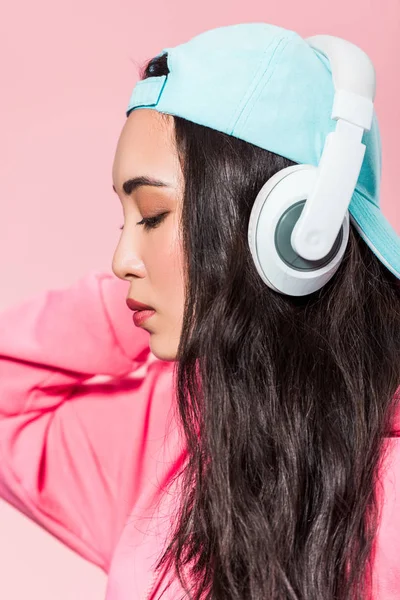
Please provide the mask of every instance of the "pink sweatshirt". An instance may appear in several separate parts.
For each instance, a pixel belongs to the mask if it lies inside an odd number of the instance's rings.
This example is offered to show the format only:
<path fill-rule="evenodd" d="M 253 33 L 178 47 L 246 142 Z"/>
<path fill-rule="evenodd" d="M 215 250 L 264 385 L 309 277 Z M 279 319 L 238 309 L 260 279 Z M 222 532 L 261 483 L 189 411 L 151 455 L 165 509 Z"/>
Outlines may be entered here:
<path fill-rule="evenodd" d="M 159 361 L 149 351 L 147 331 L 133 325 L 132 314 L 126 306 L 127 284 L 108 273 L 92 272 L 67 289 L 47 291 L 0 313 L 0 496 L 85 558 L 108 573 L 106 600 L 149 600 L 158 596 L 160 577 L 154 577 L 153 567 L 164 545 L 179 494 L 178 483 L 174 484 L 175 493 L 164 494 L 166 484 L 183 465 L 186 455 L 177 417 L 174 413 L 173 362 Z M 400 600 L 400 417 L 394 422 L 393 436 L 386 438 L 389 448 L 382 472 L 382 515 L 376 542 L 374 577 L 375 599 L 380 600 Z M 183 590 L 175 579 L 162 600 L 177 600 L 183 596 Z"/>

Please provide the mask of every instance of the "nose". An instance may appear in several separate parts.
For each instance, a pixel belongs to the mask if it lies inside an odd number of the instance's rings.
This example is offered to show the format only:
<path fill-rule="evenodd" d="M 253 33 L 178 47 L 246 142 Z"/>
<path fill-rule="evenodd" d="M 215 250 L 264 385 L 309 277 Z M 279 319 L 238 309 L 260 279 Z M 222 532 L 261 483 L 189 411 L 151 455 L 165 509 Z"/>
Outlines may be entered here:
<path fill-rule="evenodd" d="M 129 240 L 128 236 L 123 234 L 116 248 L 112 261 L 112 271 L 117 277 L 123 280 L 130 280 L 135 277 L 143 278 L 145 275 L 145 267 L 138 253 L 133 246 L 132 240 Z"/>

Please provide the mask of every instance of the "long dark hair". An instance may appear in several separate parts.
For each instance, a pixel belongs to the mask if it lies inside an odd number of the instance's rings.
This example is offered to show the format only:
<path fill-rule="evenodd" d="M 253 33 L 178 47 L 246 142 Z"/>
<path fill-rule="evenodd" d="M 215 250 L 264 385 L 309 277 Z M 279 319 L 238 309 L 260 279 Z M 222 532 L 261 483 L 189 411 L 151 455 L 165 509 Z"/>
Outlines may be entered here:
<path fill-rule="evenodd" d="M 261 186 L 279 170 L 295 163 L 283 157 L 207 127 L 174 116 L 176 142 L 186 180 L 181 221 L 187 280 L 184 315 L 176 366 L 177 410 L 188 450 L 179 509 L 169 543 L 157 566 L 173 566 L 189 598 L 221 600 L 366 600 L 379 513 L 376 491 L 378 470 L 385 454 L 384 437 L 389 435 L 400 382 L 400 340 L 399 281 L 379 261 L 352 226 L 344 259 L 334 277 L 319 291 L 298 299 L 276 293 L 263 283 L 254 266 L 247 243 L 247 228 L 252 205 Z M 150 61 L 141 74 L 142 78 L 168 74 L 166 54 Z"/>

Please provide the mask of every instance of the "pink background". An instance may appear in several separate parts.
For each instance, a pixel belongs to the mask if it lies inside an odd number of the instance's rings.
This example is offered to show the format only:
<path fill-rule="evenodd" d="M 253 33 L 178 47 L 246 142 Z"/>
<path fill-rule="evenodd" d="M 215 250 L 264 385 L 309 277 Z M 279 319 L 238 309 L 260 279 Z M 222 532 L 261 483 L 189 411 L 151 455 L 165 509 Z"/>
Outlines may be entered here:
<path fill-rule="evenodd" d="M 383 150 L 382 211 L 400 233 L 399 192 L 396 183 L 399 161 L 397 143 L 400 125 L 400 70 L 398 58 L 400 51 L 400 0 L 338 0 L 334 3 L 323 0 L 288 0 L 281 2 L 218 0 L 204 0 L 200 3 L 172 0 L 147 3 L 123 0 L 69 0 L 63 3 L 50 0 L 23 1 L 4 4 L 0 24 L 1 93 L 0 98 L 0 269 L 1 279 L 0 310 L 46 288 L 68 285 L 92 268 L 110 270 L 112 255 L 123 219 L 118 199 L 112 191 L 111 167 L 116 144 L 125 119 L 125 110 L 137 76 L 137 67 L 164 47 L 177 44 L 208 28 L 242 22 L 265 21 L 295 30 L 304 37 L 322 32 L 343 37 L 361 46 L 373 60 L 377 75 L 376 109 L 381 129 Z M 100 570 L 83 560 L 8 505 L 0 501 L 0 596 L 9 600 L 35 599 L 48 600 L 99 600 L 104 597 L 105 577 Z"/>

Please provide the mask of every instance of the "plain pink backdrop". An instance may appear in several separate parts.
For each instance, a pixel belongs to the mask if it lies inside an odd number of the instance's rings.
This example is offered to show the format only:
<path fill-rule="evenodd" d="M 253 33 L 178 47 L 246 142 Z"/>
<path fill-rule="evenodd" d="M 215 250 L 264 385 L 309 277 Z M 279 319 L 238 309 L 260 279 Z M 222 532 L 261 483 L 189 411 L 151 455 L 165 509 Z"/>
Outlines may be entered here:
<path fill-rule="evenodd" d="M 67 285 L 91 269 L 109 269 L 123 219 L 118 197 L 112 192 L 111 168 L 117 140 L 125 119 L 125 112 L 140 66 L 164 47 L 182 42 L 206 29 L 241 22 L 265 21 L 294 30 L 304 37 L 320 33 L 342 36 L 361 46 L 374 62 L 377 76 L 376 110 L 380 124 L 383 150 L 382 210 L 399 234 L 400 230 L 399 193 L 396 184 L 399 166 L 397 143 L 400 126 L 400 0 L 338 0 L 334 3 L 323 0 L 287 0 L 282 2 L 210 0 L 200 2 L 156 1 L 151 3 L 122 0 L 69 0 L 65 2 L 47 0 L 3 2 L 0 26 L 0 133 L 0 268 L 1 282 L 0 309 L 46 288 Z M 105 584 L 104 575 L 96 568 L 82 560 L 2 501 L 0 505 L 0 596 L 9 600 L 35 599 L 48 600 L 102 600 Z"/>

